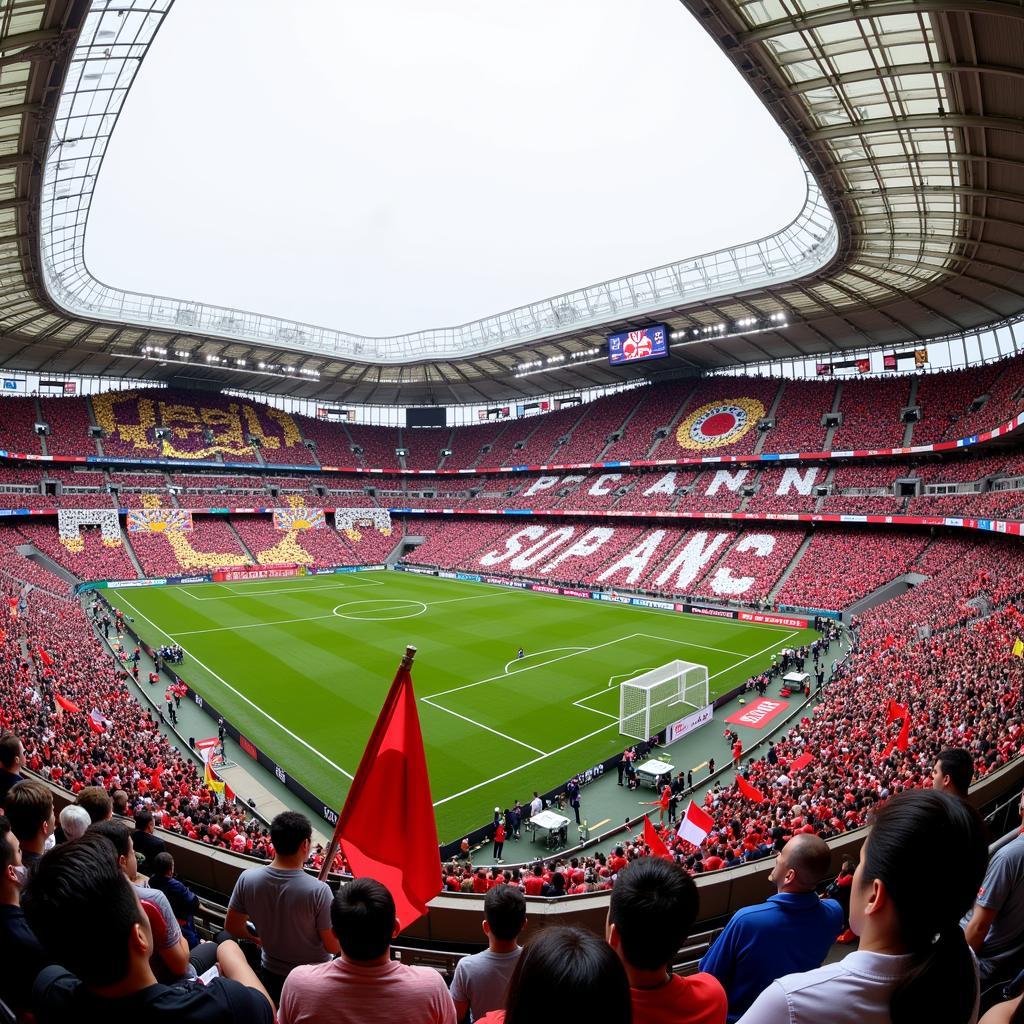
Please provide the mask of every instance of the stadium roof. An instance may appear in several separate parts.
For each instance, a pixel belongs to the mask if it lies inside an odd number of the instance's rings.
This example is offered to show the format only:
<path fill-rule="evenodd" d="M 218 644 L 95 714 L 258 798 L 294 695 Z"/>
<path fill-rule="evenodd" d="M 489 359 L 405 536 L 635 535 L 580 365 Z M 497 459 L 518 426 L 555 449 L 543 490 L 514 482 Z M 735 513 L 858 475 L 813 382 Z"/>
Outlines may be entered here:
<path fill-rule="evenodd" d="M 679 334 L 667 369 L 690 370 L 911 343 L 1003 322 L 1024 312 L 1024 121 L 1024 7 L 1001 0 L 839 3 L 685 1 L 792 140 L 808 171 L 808 198 L 800 217 L 776 236 L 559 296 L 463 326 L 396 338 L 371 339 L 187 301 L 121 292 L 92 279 L 82 256 L 89 200 L 120 105 L 172 0 L 0 0 L 0 365 L 32 371 L 190 380 L 348 402 L 480 402 L 614 383 L 645 368 L 610 369 L 600 351 L 610 331 L 664 320 Z M 542 372 L 523 372 L 523 365 L 539 362 Z"/>

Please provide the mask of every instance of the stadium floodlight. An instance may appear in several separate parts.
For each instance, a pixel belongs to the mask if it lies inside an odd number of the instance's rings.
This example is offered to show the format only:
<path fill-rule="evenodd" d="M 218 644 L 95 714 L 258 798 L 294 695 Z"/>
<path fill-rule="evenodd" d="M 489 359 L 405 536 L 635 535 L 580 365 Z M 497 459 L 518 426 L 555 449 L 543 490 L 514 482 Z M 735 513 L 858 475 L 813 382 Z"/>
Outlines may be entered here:
<path fill-rule="evenodd" d="M 705 665 L 679 660 L 675 660 L 620 683 L 619 733 L 635 740 L 645 740 L 692 711 L 705 709 L 709 703 L 708 671 Z"/>

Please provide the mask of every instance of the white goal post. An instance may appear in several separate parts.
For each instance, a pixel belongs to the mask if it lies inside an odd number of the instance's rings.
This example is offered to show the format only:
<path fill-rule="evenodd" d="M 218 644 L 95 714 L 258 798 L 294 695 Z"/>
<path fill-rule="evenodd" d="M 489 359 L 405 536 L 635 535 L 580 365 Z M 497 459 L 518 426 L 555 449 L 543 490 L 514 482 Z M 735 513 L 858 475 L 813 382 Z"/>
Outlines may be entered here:
<path fill-rule="evenodd" d="M 620 683 L 620 709 L 619 722 L 621 734 L 637 740 L 646 740 L 682 717 L 690 710 L 701 710 L 709 705 L 708 671 L 706 666 L 685 661 L 676 660 Z"/>

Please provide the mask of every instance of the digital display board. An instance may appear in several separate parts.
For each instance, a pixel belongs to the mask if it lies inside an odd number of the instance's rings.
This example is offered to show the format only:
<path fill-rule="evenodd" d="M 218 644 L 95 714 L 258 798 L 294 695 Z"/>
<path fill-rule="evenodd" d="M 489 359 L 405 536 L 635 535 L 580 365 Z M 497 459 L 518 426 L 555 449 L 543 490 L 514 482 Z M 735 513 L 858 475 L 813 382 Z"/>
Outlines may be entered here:
<path fill-rule="evenodd" d="M 668 330 L 665 325 L 659 324 L 642 329 L 611 335 L 608 340 L 608 358 L 611 365 L 668 357 Z"/>

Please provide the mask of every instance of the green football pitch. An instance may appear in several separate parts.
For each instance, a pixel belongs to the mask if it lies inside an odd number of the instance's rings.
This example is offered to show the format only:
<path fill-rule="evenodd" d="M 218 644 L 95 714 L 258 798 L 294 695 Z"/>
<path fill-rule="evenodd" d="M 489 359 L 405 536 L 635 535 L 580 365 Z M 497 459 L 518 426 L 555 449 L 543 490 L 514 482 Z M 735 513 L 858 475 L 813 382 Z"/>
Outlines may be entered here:
<path fill-rule="evenodd" d="M 110 591 L 109 600 L 135 618 L 135 629 L 153 646 L 173 639 L 187 652 L 181 675 L 245 734 L 328 805 L 339 809 L 407 643 L 418 647 L 413 672 L 441 842 L 449 841 L 489 820 L 493 808 L 556 786 L 572 775 L 610 757 L 626 744 L 618 729 L 618 682 L 676 659 L 707 665 L 712 698 L 768 665 L 772 652 L 810 637 L 812 633 L 571 598 L 387 571 L 344 575 Z"/>

